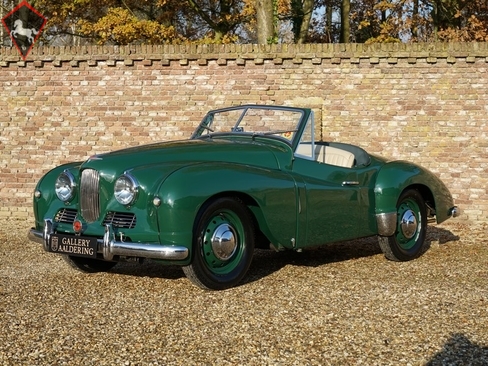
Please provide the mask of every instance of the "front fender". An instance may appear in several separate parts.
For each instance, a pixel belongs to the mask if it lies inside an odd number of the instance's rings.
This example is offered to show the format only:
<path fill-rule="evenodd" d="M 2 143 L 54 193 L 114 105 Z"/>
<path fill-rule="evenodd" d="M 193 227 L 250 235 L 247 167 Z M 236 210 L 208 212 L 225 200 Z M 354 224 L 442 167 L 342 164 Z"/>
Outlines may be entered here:
<path fill-rule="evenodd" d="M 254 207 L 251 207 L 258 222 L 259 227 L 274 244 L 289 247 L 292 240 L 296 236 L 297 202 L 295 182 L 292 177 L 284 172 L 230 163 L 202 163 L 184 167 L 172 173 L 160 186 L 158 195 L 161 199 L 161 206 L 159 212 L 161 243 L 168 243 L 186 246 L 191 250 L 194 223 L 199 210 L 206 201 L 214 197 L 223 195 L 247 197 Z"/>
<path fill-rule="evenodd" d="M 38 182 L 35 189 L 36 191 L 40 192 L 40 197 L 33 197 L 33 208 L 35 220 L 35 226 L 37 230 L 42 230 L 44 226 L 44 218 L 48 210 L 55 211 L 65 205 L 56 196 L 54 188 L 57 177 L 65 170 L 70 170 L 77 179 L 77 171 L 82 162 L 75 162 L 73 163 L 63 164 L 52 169 L 45 174 Z M 75 194 L 74 200 L 77 201 L 79 195 Z"/>
<path fill-rule="evenodd" d="M 396 212 L 397 201 L 402 192 L 406 189 L 411 187 L 419 189 L 424 199 L 431 207 L 435 208 L 437 223 L 441 223 L 450 217 L 454 206 L 452 197 L 448 189 L 438 177 L 428 170 L 416 164 L 404 161 L 396 161 L 385 164 L 380 170 L 377 177 L 374 190 L 375 194 L 375 210 L 377 218 L 384 218 Z"/>

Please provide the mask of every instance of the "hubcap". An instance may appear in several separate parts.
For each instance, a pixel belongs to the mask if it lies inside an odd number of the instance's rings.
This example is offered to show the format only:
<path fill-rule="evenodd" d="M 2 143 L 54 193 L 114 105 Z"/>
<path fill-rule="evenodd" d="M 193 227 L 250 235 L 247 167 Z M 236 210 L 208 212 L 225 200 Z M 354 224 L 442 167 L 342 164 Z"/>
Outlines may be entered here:
<path fill-rule="evenodd" d="M 233 211 L 221 211 L 211 218 L 206 225 L 203 235 L 203 252 L 202 250 L 203 258 L 209 270 L 216 274 L 226 274 L 232 272 L 239 264 L 245 248 L 244 243 L 244 230 L 238 216 Z"/>
<path fill-rule="evenodd" d="M 233 228 L 225 223 L 218 226 L 215 230 L 212 236 L 211 241 L 212 250 L 214 254 L 219 260 L 225 261 L 233 256 L 237 248 L 236 234 Z"/>
<path fill-rule="evenodd" d="M 401 219 L 400 226 L 402 233 L 405 238 L 410 239 L 414 236 L 417 230 L 417 219 L 413 211 L 409 209 L 404 212 L 402 217 Z"/>

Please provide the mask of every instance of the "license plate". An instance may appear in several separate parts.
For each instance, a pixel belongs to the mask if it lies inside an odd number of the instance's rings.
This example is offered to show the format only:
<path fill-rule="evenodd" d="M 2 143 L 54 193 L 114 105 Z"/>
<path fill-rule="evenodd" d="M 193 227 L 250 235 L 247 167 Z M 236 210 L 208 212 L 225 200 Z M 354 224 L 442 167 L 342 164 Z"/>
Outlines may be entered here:
<path fill-rule="evenodd" d="M 92 237 L 86 237 L 69 235 L 55 234 L 51 234 L 50 239 L 49 251 L 60 254 L 63 254 L 80 257 L 85 257 L 96 258 L 97 254 L 97 239 Z"/>

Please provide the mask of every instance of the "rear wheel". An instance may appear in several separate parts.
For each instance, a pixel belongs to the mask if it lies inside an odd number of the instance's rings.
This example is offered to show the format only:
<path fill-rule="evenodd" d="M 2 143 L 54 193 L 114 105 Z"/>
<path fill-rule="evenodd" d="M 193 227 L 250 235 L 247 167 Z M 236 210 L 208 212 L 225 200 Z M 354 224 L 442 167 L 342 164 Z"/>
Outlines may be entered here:
<path fill-rule="evenodd" d="M 394 235 L 387 237 L 379 237 L 379 243 L 383 252 L 388 259 L 396 261 L 406 261 L 414 259 L 420 256 L 425 250 L 425 240 L 427 223 L 426 210 L 426 206 L 422 197 L 418 191 L 412 189 L 404 192 L 400 197 L 397 204 L 397 227 Z"/>
<path fill-rule="evenodd" d="M 113 262 L 100 260 L 91 258 L 78 257 L 72 256 L 63 256 L 67 263 L 72 267 L 78 270 L 89 273 L 104 272 L 108 271 L 114 267 L 118 262 Z"/>
<path fill-rule="evenodd" d="M 234 286 L 241 281 L 247 272 L 251 262 L 254 249 L 255 237 L 253 222 L 249 209 L 237 198 L 218 198 L 208 203 L 201 209 L 196 221 L 193 237 L 193 256 L 191 265 L 183 267 L 185 275 L 196 285 L 204 289 L 221 290 Z"/>

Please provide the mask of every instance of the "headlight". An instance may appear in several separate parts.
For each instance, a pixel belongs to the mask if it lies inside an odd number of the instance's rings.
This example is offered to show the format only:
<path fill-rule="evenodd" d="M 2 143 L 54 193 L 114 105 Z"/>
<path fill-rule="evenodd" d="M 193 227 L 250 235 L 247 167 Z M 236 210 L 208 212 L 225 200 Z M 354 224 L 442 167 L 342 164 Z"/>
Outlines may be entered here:
<path fill-rule="evenodd" d="M 57 196 L 61 201 L 65 202 L 70 200 L 74 196 L 75 190 L 75 184 L 73 175 L 69 171 L 65 170 L 64 172 L 60 174 L 56 180 L 55 185 L 55 192 Z"/>
<path fill-rule="evenodd" d="M 114 190 L 114 195 L 116 199 L 120 204 L 125 205 L 129 205 L 135 201 L 137 196 L 138 189 L 138 185 L 135 179 L 131 176 L 127 174 L 124 174 L 116 180 Z"/>

